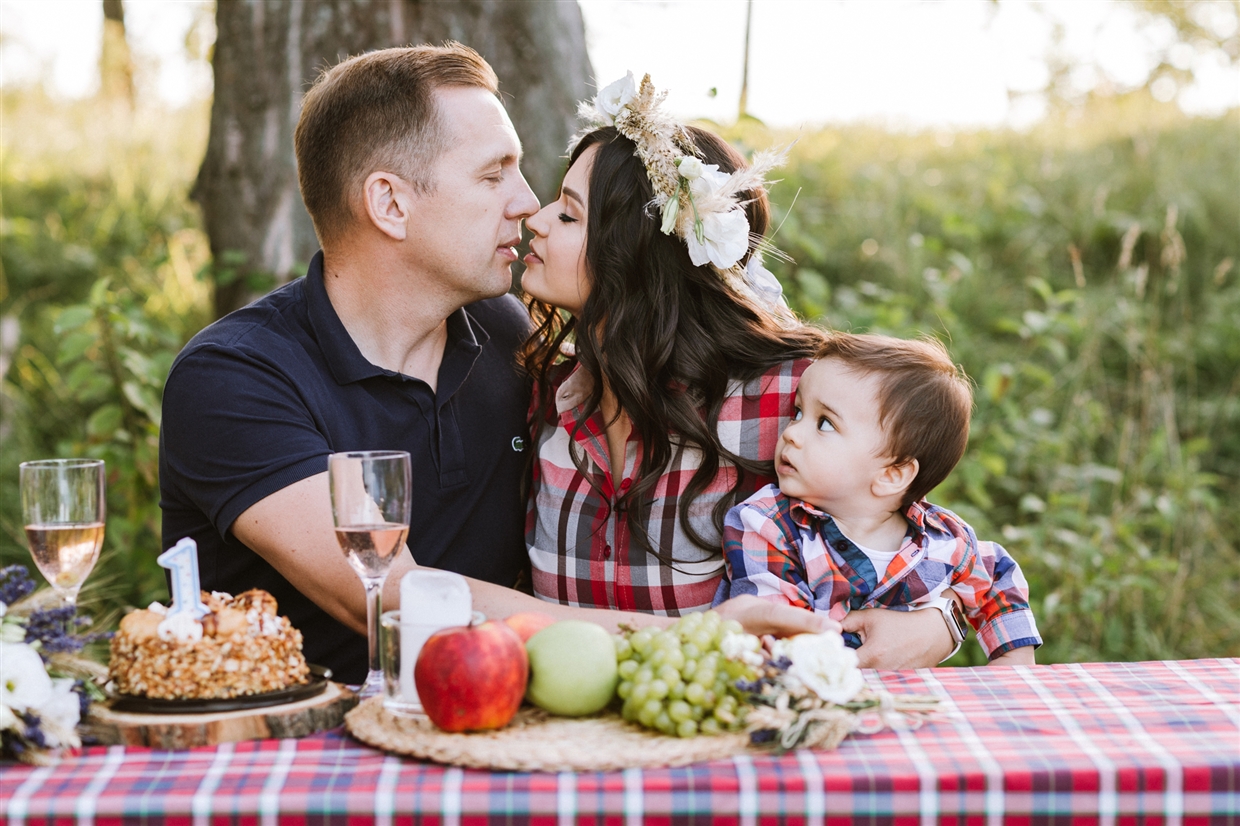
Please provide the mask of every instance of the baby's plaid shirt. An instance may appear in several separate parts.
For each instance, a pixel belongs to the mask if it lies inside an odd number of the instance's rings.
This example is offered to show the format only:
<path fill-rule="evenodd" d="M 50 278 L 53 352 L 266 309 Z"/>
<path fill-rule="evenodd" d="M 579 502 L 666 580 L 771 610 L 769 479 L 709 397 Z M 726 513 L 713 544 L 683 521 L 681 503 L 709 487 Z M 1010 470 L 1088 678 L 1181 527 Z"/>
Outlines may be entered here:
<path fill-rule="evenodd" d="M 899 552 L 883 573 L 876 572 L 868 557 L 841 532 L 831 516 L 800 500 L 784 496 L 773 483 L 729 511 L 724 524 L 724 552 L 727 572 L 716 601 L 746 593 L 823 612 L 838 621 L 853 609 L 884 607 L 908 610 L 953 590 L 961 597 L 967 617 L 990 659 L 1019 647 L 1042 644 L 1029 603 L 1027 582 L 1015 560 L 997 543 L 978 540 L 972 528 L 952 512 L 922 500 L 911 505 L 904 515 L 910 526 Z"/>

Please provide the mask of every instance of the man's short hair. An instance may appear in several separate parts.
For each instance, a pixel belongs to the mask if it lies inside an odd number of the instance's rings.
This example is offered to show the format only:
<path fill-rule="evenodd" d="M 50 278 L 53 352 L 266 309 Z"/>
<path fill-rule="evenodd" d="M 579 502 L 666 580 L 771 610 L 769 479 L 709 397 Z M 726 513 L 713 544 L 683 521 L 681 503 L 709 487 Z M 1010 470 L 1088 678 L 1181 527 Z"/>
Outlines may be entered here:
<path fill-rule="evenodd" d="M 379 169 L 395 173 L 424 193 L 433 190 L 435 183 L 429 170 L 446 147 L 447 140 L 432 92 L 443 85 L 475 86 L 498 95 L 498 80 L 493 70 L 475 50 L 452 41 L 440 47 L 426 45 L 379 50 L 352 57 L 322 72 L 304 98 L 294 138 L 301 196 L 321 244 L 342 234 L 354 218 L 351 203 L 367 176 Z"/>
<path fill-rule="evenodd" d="M 929 338 L 910 340 L 882 336 L 838 333 L 831 335 L 818 353 L 818 359 L 836 358 L 852 371 L 878 377 L 879 426 L 886 432 L 888 453 L 898 465 L 916 459 L 920 470 L 902 500 L 905 507 L 923 498 L 947 477 L 963 455 L 967 444 L 973 400 L 970 382 L 939 341 Z"/>

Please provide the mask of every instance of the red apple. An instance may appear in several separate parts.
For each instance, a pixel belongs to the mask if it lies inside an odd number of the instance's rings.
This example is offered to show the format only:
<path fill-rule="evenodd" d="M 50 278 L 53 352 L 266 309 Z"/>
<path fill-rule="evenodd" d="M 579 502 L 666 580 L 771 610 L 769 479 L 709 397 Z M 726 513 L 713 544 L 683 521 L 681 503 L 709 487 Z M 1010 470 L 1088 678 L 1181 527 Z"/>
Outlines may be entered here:
<path fill-rule="evenodd" d="M 414 668 L 414 677 L 419 697 L 428 716 L 437 727 L 450 732 L 497 729 L 507 725 L 521 704 L 528 678 L 528 658 L 524 645 L 515 631 L 503 622 L 489 621 L 476 625 L 444 629 L 432 635 L 423 646 Z"/>
<path fill-rule="evenodd" d="M 523 643 L 527 642 L 534 634 L 557 621 L 554 617 L 546 613 L 535 611 L 516 613 L 502 620 L 517 633 Z"/>

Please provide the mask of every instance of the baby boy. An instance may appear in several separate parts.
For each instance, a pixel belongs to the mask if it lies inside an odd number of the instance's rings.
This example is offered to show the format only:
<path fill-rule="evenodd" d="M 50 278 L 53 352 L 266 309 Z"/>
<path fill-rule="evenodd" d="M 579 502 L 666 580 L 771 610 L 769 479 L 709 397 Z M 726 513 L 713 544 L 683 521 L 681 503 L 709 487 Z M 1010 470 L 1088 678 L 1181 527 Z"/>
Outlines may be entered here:
<path fill-rule="evenodd" d="M 924 497 L 948 476 L 965 451 L 972 405 L 970 386 L 939 343 L 866 335 L 835 334 L 799 381 L 794 417 L 780 437 L 774 460 L 778 484 L 765 487 L 726 514 L 724 532 L 725 580 L 715 601 L 745 593 L 825 612 L 838 621 L 851 609 L 882 607 L 910 610 L 932 607 L 942 611 L 958 647 L 968 630 L 960 618 L 960 605 L 993 664 L 1033 664 L 1034 648 L 1042 644 L 1029 603 L 1027 582 L 1013 558 L 998 543 L 979 541 L 972 528 L 952 512 L 925 501 Z"/>

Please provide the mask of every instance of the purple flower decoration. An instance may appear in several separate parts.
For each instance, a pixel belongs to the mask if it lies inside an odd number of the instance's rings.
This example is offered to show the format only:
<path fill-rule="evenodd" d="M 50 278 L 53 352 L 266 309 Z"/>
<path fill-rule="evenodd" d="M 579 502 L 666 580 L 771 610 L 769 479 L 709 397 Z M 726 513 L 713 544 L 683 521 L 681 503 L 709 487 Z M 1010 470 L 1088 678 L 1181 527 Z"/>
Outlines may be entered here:
<path fill-rule="evenodd" d="M 0 570 L 0 599 L 6 606 L 12 605 L 32 593 L 36 589 L 36 584 L 25 567 L 21 565 L 10 565 Z"/>

